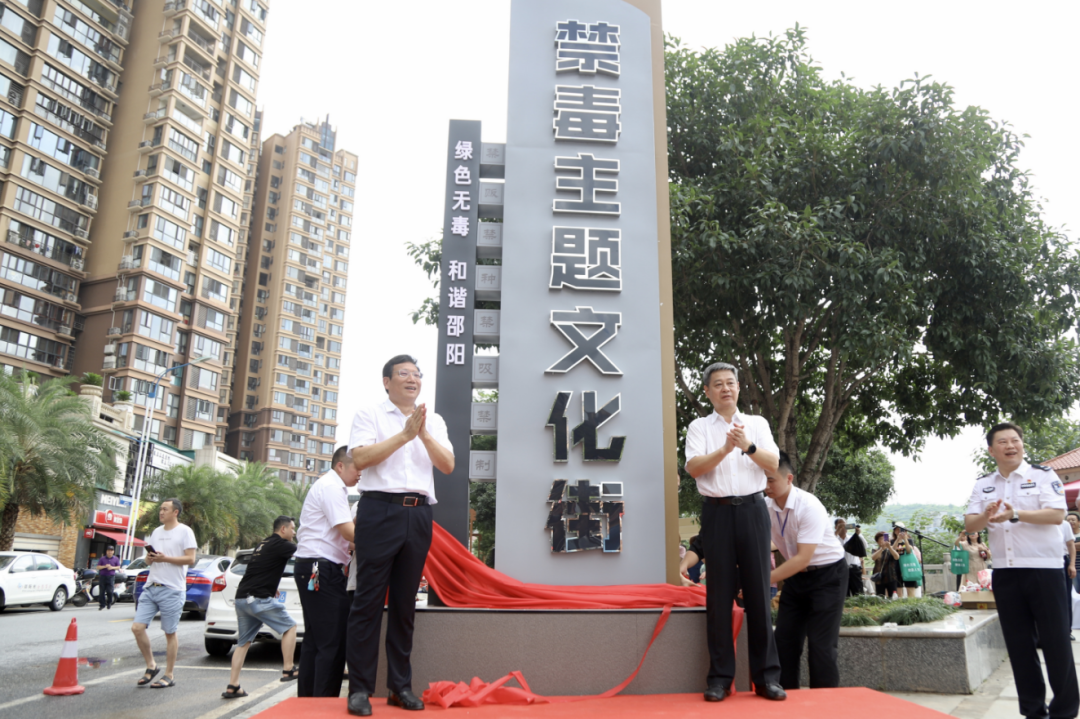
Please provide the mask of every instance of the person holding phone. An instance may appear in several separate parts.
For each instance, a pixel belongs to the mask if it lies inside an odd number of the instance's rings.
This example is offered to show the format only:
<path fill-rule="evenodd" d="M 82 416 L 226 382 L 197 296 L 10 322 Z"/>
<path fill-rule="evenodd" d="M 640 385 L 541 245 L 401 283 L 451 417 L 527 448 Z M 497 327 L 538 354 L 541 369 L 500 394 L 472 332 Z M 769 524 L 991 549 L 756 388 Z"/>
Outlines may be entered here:
<path fill-rule="evenodd" d="M 295 520 L 283 515 L 276 518 L 273 525 L 273 534 L 260 542 L 253 551 L 251 559 L 237 588 L 234 602 L 238 623 L 238 640 L 232 656 L 230 682 L 222 697 L 230 700 L 248 695 L 239 685 L 239 675 L 252 642 L 264 623 L 280 635 L 283 661 L 282 683 L 298 678 L 298 668 L 294 663 L 294 652 L 297 632 L 296 623 L 285 609 L 284 597 L 278 597 L 280 582 L 287 563 L 297 550 L 297 546 L 293 541 L 295 534 Z"/>
<path fill-rule="evenodd" d="M 150 567 L 144 590 L 139 597 L 132 629 L 138 646 L 146 662 L 146 672 L 136 684 L 141 687 L 149 685 L 153 688 L 167 688 L 175 686 L 174 671 L 178 648 L 177 632 L 186 596 L 186 566 L 195 564 L 197 543 L 192 529 L 178 520 L 183 506 L 178 498 L 163 500 L 159 509 L 160 526 L 152 532 L 146 551 L 146 561 Z M 164 674 L 155 681 L 159 669 L 153 655 L 147 628 L 158 612 L 162 613 L 160 624 L 166 636 L 166 669 Z"/>
<path fill-rule="evenodd" d="M 899 580 L 899 554 L 890 542 L 888 532 L 881 531 L 876 534 L 874 539 L 877 544 L 877 548 L 871 556 L 874 563 L 874 569 L 875 585 L 877 589 L 877 594 L 891 599 L 897 591 Z"/>

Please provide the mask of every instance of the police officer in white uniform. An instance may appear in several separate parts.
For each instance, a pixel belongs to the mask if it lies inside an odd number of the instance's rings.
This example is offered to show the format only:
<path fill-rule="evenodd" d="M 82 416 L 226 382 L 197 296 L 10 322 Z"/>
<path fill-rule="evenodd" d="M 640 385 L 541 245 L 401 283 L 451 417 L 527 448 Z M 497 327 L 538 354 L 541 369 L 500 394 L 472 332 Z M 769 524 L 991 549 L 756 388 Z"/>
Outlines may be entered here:
<path fill-rule="evenodd" d="M 1000 423 L 987 432 L 988 452 L 997 464 L 997 471 L 977 479 L 966 511 L 965 522 L 968 533 L 989 527 L 989 543 L 994 558 L 993 587 L 1002 629 L 1017 686 L 1020 713 L 1025 716 L 1071 719 L 1080 711 L 1080 694 L 1069 636 L 1067 601 L 1061 589 L 1063 580 L 1061 523 L 1066 511 L 1065 491 L 1053 470 L 1024 462 L 1023 430 L 1013 423 Z M 1036 647 L 1036 636 L 1043 651 L 1047 675 L 1054 696 L 1048 708 L 1045 701 L 1045 686 Z"/>
<path fill-rule="evenodd" d="M 793 485 L 793 469 L 787 454 L 780 451 L 778 470 L 769 473 L 765 494 L 770 513 L 772 541 L 786 561 L 771 572 L 771 582 L 785 581 L 780 595 L 775 637 L 781 667 L 780 682 L 783 689 L 798 689 L 800 666 L 803 645 L 808 639 L 809 651 L 810 688 L 834 688 L 839 686 L 838 639 L 849 576 L 848 564 L 843 546 L 830 523 L 826 509 L 817 497 Z"/>
<path fill-rule="evenodd" d="M 704 700 L 721 702 L 731 691 L 736 669 L 731 616 L 733 602 L 741 585 L 748 636 L 750 674 L 757 694 L 773 701 L 787 698 L 779 683 L 780 669 L 772 628 L 769 583 L 770 562 L 768 513 L 763 495 L 766 484 L 766 470 L 776 470 L 779 451 L 765 418 L 738 412 L 739 383 L 734 365 L 714 362 L 703 373 L 704 390 L 715 411 L 708 416 L 694 420 L 688 428 L 685 447 L 686 471 L 694 477 L 703 499 L 699 554 L 707 563 L 707 642 L 711 658 Z"/>

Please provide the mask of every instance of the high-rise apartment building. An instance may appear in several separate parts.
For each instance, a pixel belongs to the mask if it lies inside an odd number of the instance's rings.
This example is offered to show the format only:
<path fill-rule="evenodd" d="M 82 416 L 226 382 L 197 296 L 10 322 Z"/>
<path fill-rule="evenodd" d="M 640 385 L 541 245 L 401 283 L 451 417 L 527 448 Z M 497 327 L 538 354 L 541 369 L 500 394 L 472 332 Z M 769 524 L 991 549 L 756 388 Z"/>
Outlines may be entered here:
<path fill-rule="evenodd" d="M 183 449 L 223 448 L 231 398 L 236 341 L 259 141 L 259 116 L 254 107 L 267 10 L 266 0 L 144 0 L 137 3 L 120 74 L 120 101 L 101 110 L 112 114 L 106 161 L 79 296 L 84 320 L 75 358 L 66 365 L 77 372 L 105 370 L 108 391 L 127 390 L 134 395 L 137 431 L 142 426 L 145 401 L 156 378 L 175 366 L 201 359 L 198 364 L 165 378 L 154 402 L 150 436 Z M 87 91 L 106 99 L 113 78 L 93 86 L 93 71 Z M 60 58 L 79 52 L 67 39 Z M 79 7 L 94 0 L 59 2 Z M 73 67 L 76 61 L 60 59 L 61 66 Z M 85 97 L 86 93 L 76 88 L 70 97 Z"/>
<path fill-rule="evenodd" d="M 72 369 L 74 339 L 82 327 L 79 296 L 90 252 L 92 224 L 99 209 L 101 174 L 107 148 L 112 150 L 122 66 L 127 60 L 132 14 L 123 3 L 107 0 L 13 0 L 0 5 L 0 233 L 0 366 L 5 372 L 22 367 L 46 375 L 65 375 Z"/>
<path fill-rule="evenodd" d="M 286 136 L 272 135 L 262 143 L 246 278 L 245 307 L 240 326 L 235 382 L 226 451 L 239 458 L 267 462 L 288 482 L 313 481 L 329 469 L 335 440 L 348 265 L 356 180 L 357 155 L 335 148 L 336 134 L 328 122 L 299 124 Z"/>

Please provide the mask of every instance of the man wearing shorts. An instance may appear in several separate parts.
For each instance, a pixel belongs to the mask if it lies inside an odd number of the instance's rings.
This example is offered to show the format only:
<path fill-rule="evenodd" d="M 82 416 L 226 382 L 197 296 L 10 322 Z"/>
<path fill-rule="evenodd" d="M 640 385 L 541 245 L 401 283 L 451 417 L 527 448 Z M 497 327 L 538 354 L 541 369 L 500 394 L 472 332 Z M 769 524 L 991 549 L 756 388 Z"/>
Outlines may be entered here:
<path fill-rule="evenodd" d="M 228 700 L 248 695 L 239 685 L 239 676 L 250 645 L 264 624 L 280 635 L 283 661 L 282 683 L 298 677 L 298 669 L 293 662 L 296 637 L 296 623 L 285 609 L 284 597 L 278 598 L 279 584 L 288 561 L 296 552 L 297 546 L 293 541 L 295 534 L 294 518 L 280 515 L 273 524 L 273 533 L 256 547 L 236 591 L 235 606 L 238 622 L 238 641 L 232 657 L 230 683 L 222 696 Z"/>
<path fill-rule="evenodd" d="M 148 541 L 146 560 L 150 567 L 144 589 L 139 598 L 132 630 L 146 663 L 146 673 L 136 684 L 153 688 L 165 688 L 174 686 L 174 671 L 178 648 L 178 640 L 176 634 L 186 597 L 186 566 L 195 564 L 197 543 L 193 532 L 190 527 L 178 521 L 183 508 L 179 499 L 163 500 L 159 509 L 160 526 L 153 531 Z M 164 675 L 154 681 L 159 669 L 153 656 L 147 629 L 157 612 L 161 612 L 161 627 L 166 636 L 167 646 L 166 656 L 167 664 Z"/>

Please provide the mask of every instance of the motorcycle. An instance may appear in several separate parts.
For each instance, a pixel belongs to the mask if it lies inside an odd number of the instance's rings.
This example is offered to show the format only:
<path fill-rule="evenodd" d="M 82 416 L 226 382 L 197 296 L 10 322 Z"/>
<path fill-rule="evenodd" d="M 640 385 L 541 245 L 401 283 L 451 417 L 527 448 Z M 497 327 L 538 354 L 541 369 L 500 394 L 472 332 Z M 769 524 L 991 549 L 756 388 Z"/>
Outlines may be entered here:
<path fill-rule="evenodd" d="M 98 572 L 92 569 L 79 569 L 76 574 L 76 588 L 71 599 L 72 604 L 76 607 L 82 607 L 87 605 L 91 599 L 96 599 L 96 595 L 93 591 L 97 587 L 96 583 Z"/>

